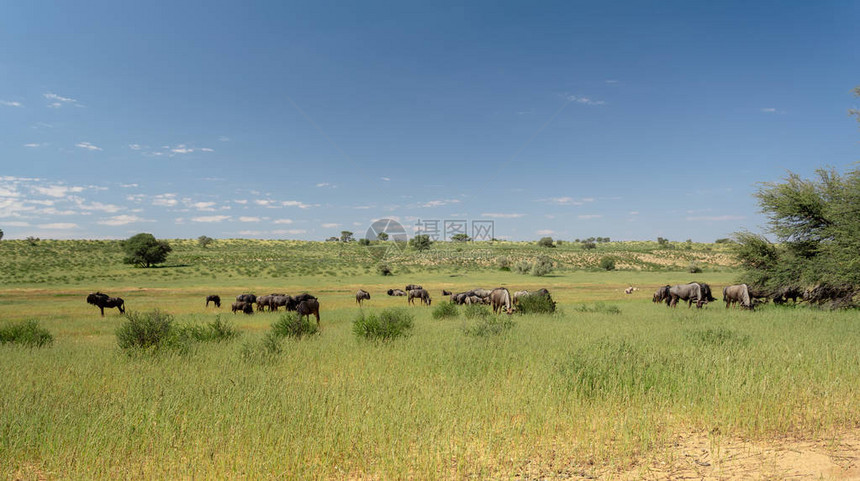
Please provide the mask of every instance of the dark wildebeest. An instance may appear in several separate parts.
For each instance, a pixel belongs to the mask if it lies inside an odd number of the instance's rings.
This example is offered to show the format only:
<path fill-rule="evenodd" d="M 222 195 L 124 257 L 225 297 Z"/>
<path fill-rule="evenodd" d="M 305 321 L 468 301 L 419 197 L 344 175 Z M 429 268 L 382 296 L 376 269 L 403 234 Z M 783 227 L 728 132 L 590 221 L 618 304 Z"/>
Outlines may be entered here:
<path fill-rule="evenodd" d="M 256 298 L 257 308 L 257 312 L 263 312 L 267 306 L 271 309 L 270 303 L 272 296 L 268 295 L 264 295 Z"/>
<path fill-rule="evenodd" d="M 702 291 L 702 286 L 698 283 L 693 282 L 688 284 L 671 286 L 669 290 L 669 295 L 666 300 L 667 306 L 671 307 L 675 307 L 679 299 L 686 301 L 688 301 L 688 307 L 692 306 L 692 301 L 696 301 L 697 308 L 701 308 L 706 301 Z"/>
<path fill-rule="evenodd" d="M 118 297 L 111 297 L 106 294 L 99 292 L 88 294 L 86 299 L 87 303 L 99 307 L 101 312 L 101 316 L 104 317 L 104 308 L 117 308 L 122 315 L 125 312 L 123 299 Z"/>
<path fill-rule="evenodd" d="M 474 290 L 468 291 L 469 295 L 474 295 L 479 297 L 483 299 L 489 297 L 489 296 L 492 291 L 487 289 L 479 288 L 475 288 Z"/>
<path fill-rule="evenodd" d="M 500 313 L 503 309 L 506 314 L 512 314 L 514 310 L 512 303 L 512 298 L 508 289 L 500 287 L 491 291 L 489 297 L 494 313 Z"/>
<path fill-rule="evenodd" d="M 464 304 L 465 302 L 466 297 L 468 297 L 468 293 L 466 292 L 462 292 L 460 293 L 452 294 L 449 296 L 451 302 L 460 305 Z"/>
<path fill-rule="evenodd" d="M 694 282 L 700 285 L 702 292 L 703 304 L 707 304 L 708 302 L 712 302 L 718 300 L 712 296 L 711 288 L 707 283 Z"/>
<path fill-rule="evenodd" d="M 279 307 L 284 307 L 286 308 L 290 301 L 291 297 L 285 294 L 277 294 L 270 297 L 268 304 L 271 311 L 277 311 Z"/>
<path fill-rule="evenodd" d="M 430 306 L 431 304 L 431 299 L 428 291 L 422 288 L 414 289 L 408 291 L 408 304 L 414 305 L 414 299 L 416 298 L 420 299 L 423 304 Z"/>
<path fill-rule="evenodd" d="M 668 299 L 669 295 L 669 291 L 671 286 L 665 284 L 665 286 L 658 288 L 654 294 L 651 302 L 658 303 L 662 302 L 667 299 Z"/>
<path fill-rule="evenodd" d="M 256 295 L 252 294 L 241 294 L 236 297 L 236 301 L 239 302 L 245 302 L 251 304 L 256 303 L 257 299 Z"/>
<path fill-rule="evenodd" d="M 296 296 L 288 296 L 287 295 L 288 299 L 285 305 L 287 311 L 296 311 L 299 304 L 304 301 L 311 300 L 317 300 L 316 297 L 307 293 L 303 293 Z"/>
<path fill-rule="evenodd" d="M 445 296 L 449 296 L 453 293 L 450 291 L 448 291 L 444 289 L 442 291 L 442 295 Z"/>
<path fill-rule="evenodd" d="M 726 286 L 723 291 L 724 300 L 726 304 L 726 308 L 728 308 L 733 304 L 738 303 L 741 307 L 752 310 L 754 306 L 747 284 L 741 284 L 737 285 Z"/>
<path fill-rule="evenodd" d="M 408 292 L 412 290 L 423 289 L 423 287 L 419 285 L 416 285 L 410 284 L 405 286 L 405 291 Z"/>
<path fill-rule="evenodd" d="M 465 296 L 463 299 L 463 304 L 468 305 L 477 304 L 479 305 L 484 303 L 482 298 L 479 297 L 474 295 L 470 295 L 472 296 Z"/>
<path fill-rule="evenodd" d="M 389 296 L 405 296 L 407 295 L 405 291 L 398 289 L 389 289 L 387 292 Z"/>
<path fill-rule="evenodd" d="M 356 293 L 355 298 L 357 303 L 360 305 L 363 300 L 370 300 L 371 296 L 368 292 L 363 290 L 364 289 L 359 289 Z"/>
<path fill-rule="evenodd" d="M 802 290 L 800 288 L 792 286 L 788 286 L 777 289 L 773 296 L 773 300 L 775 304 L 783 304 L 787 303 L 790 298 L 794 304 L 796 303 L 798 298 L 804 299 Z"/>
<path fill-rule="evenodd" d="M 231 304 L 231 309 L 234 315 L 238 310 L 246 314 L 253 314 L 254 310 L 253 309 L 253 304 L 246 302 L 242 301 L 238 301 Z"/>
<path fill-rule="evenodd" d="M 307 317 L 308 319 L 311 314 L 315 315 L 318 327 L 320 325 L 319 304 L 316 298 L 311 298 L 299 302 L 296 308 L 299 318 L 303 317 Z"/>
<path fill-rule="evenodd" d="M 216 295 L 210 295 L 206 297 L 206 308 L 210 304 L 208 303 L 213 302 L 216 308 L 220 308 L 221 304 L 220 296 Z"/>

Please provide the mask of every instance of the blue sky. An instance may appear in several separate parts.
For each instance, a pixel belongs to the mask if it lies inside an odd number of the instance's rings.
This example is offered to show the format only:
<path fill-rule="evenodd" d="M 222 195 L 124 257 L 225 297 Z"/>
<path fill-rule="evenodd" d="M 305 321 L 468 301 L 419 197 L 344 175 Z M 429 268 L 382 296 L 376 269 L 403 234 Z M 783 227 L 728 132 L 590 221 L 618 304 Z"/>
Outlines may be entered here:
<path fill-rule="evenodd" d="M 758 231 L 765 223 L 751 194 L 760 182 L 777 181 L 789 170 L 808 175 L 821 166 L 852 168 L 860 152 L 858 125 L 845 112 L 860 103 L 849 91 L 860 83 L 859 2 L 289 2 L 32 2 L 6 2 L 0 8 L 0 225 L 7 238 L 125 238 L 142 230 L 163 238 L 228 237 L 323 239 L 347 229 L 362 234 L 375 219 L 395 218 L 412 230 L 424 220 L 495 220 L 495 237 L 526 241 L 546 235 L 569 240 L 588 237 L 712 241 L 742 229 Z"/>

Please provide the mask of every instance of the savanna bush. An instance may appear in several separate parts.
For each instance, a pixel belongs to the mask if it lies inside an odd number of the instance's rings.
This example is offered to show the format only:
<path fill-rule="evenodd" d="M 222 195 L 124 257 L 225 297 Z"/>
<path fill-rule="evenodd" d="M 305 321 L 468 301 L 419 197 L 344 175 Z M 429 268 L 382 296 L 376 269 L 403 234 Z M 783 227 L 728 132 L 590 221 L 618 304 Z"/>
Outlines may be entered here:
<path fill-rule="evenodd" d="M 434 307 L 431 315 L 435 319 L 441 319 L 446 318 L 457 317 L 459 313 L 457 306 L 453 303 L 449 302 L 441 302 Z"/>
<path fill-rule="evenodd" d="M 464 316 L 468 319 L 481 319 L 489 317 L 491 313 L 488 307 L 484 305 L 478 304 L 471 304 L 465 306 L 463 310 Z"/>
<path fill-rule="evenodd" d="M 158 348 L 167 345 L 176 340 L 174 328 L 174 317 L 167 313 L 156 309 L 149 312 L 142 312 L 128 311 L 125 315 L 125 322 L 115 331 L 119 347 L 123 349 L 141 349 Z"/>
<path fill-rule="evenodd" d="M 502 256 L 497 259 L 497 264 L 500 270 L 503 271 L 510 271 L 511 269 L 512 264 L 511 259 L 505 256 Z"/>
<path fill-rule="evenodd" d="M 688 272 L 691 273 L 700 273 L 702 272 L 702 268 L 695 262 L 691 262 L 688 267 Z"/>
<path fill-rule="evenodd" d="M 521 260 L 516 263 L 514 267 L 516 271 L 521 274 L 527 274 L 531 271 L 532 267 L 532 263 L 526 260 Z"/>
<path fill-rule="evenodd" d="M 50 346 L 53 342 L 53 337 L 50 332 L 38 325 L 38 321 L 34 320 L 28 320 L 22 322 L 10 323 L 0 326 L 0 345 L 7 344 L 17 344 L 29 347 L 43 347 Z"/>
<path fill-rule="evenodd" d="M 359 317 L 353 321 L 353 331 L 356 336 L 371 340 L 387 341 L 399 337 L 408 335 L 413 327 L 414 323 L 414 317 L 405 308 L 395 308 L 393 309 L 386 309 L 376 313 L 366 313 L 362 312 Z"/>
<path fill-rule="evenodd" d="M 599 267 L 604 270 L 609 271 L 615 270 L 616 264 L 614 257 L 602 257 L 599 262 Z"/>
<path fill-rule="evenodd" d="M 556 309 L 556 304 L 550 296 L 534 295 L 522 297 L 518 300 L 517 308 L 517 312 L 524 314 L 530 314 L 553 313 Z"/>
<path fill-rule="evenodd" d="M 278 337 L 284 337 L 301 338 L 305 336 L 310 336 L 319 332 L 319 326 L 315 321 L 311 321 L 309 316 L 303 318 L 295 312 L 286 312 L 280 316 L 278 320 L 271 325 L 273 334 Z"/>
<path fill-rule="evenodd" d="M 547 257 L 542 256 L 535 260 L 531 268 L 530 274 L 534 276 L 542 277 L 551 273 L 554 267 L 553 261 Z"/>
<path fill-rule="evenodd" d="M 204 342 L 208 341 L 217 342 L 228 341 L 237 337 L 239 333 L 229 320 L 222 320 L 221 315 L 218 315 L 212 322 L 202 325 L 196 325 L 180 328 L 181 336 L 185 336 L 196 341 Z"/>

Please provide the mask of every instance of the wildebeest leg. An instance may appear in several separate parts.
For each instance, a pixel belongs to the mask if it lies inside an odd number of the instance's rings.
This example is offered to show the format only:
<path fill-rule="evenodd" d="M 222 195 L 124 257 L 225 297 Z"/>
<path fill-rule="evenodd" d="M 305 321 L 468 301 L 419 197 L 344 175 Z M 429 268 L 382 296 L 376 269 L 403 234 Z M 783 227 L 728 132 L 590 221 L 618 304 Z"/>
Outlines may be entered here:
<path fill-rule="evenodd" d="M 125 314 L 123 313 L 125 312 L 124 305 L 120 305 L 119 307 L 118 305 L 118 308 L 121 314 Z"/>
<path fill-rule="evenodd" d="M 104 308 L 103 306 L 99 306 L 101 313 L 101 317 L 104 317 Z"/>

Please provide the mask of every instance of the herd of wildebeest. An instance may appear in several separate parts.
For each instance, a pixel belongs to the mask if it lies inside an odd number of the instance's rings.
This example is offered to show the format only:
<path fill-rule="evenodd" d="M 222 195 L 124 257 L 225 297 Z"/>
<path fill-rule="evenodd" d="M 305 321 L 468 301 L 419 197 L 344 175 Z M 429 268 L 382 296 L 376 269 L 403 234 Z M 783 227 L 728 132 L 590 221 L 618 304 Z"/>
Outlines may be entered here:
<path fill-rule="evenodd" d="M 275 312 L 281 307 L 308 318 L 313 314 L 319 324 L 319 301 L 315 296 L 305 293 L 294 296 L 281 293 L 274 293 L 269 295 L 239 294 L 231 306 L 232 313 L 254 314 L 254 303 L 258 312 L 266 311 Z M 494 289 L 478 288 L 463 292 L 455 293 L 442 289 L 442 295 L 448 297 L 451 303 L 459 305 L 490 305 L 494 313 L 512 314 L 521 300 L 529 296 L 542 296 L 547 298 L 554 307 L 549 291 L 544 288 L 533 291 L 514 291 L 513 296 L 507 288 L 499 287 Z M 726 286 L 723 290 L 723 298 L 728 308 L 736 304 L 742 308 L 752 310 L 757 305 L 772 300 L 779 305 L 790 300 L 796 303 L 798 298 L 805 300 L 813 299 L 817 294 L 814 289 L 804 291 L 794 287 L 786 287 L 773 292 L 757 291 L 744 284 Z M 691 282 L 672 286 L 666 285 L 658 288 L 651 299 L 655 303 L 665 302 L 669 307 L 675 307 L 679 300 L 686 301 L 690 308 L 694 302 L 699 309 L 709 302 L 717 301 L 707 283 Z M 407 303 L 413 306 L 416 299 L 423 305 L 430 306 L 432 301 L 429 292 L 420 285 L 410 284 L 403 289 L 387 289 L 387 296 L 407 296 Z M 99 292 L 87 295 L 87 302 L 100 308 L 103 317 L 105 308 L 117 308 L 121 314 L 125 312 L 124 299 Z M 356 303 L 360 305 L 371 298 L 370 292 L 360 289 L 355 294 Z M 212 302 L 216 308 L 221 308 L 221 298 L 217 295 L 208 295 L 206 299 L 206 308 Z M 631 286 L 624 290 L 629 295 L 638 289 Z"/>

